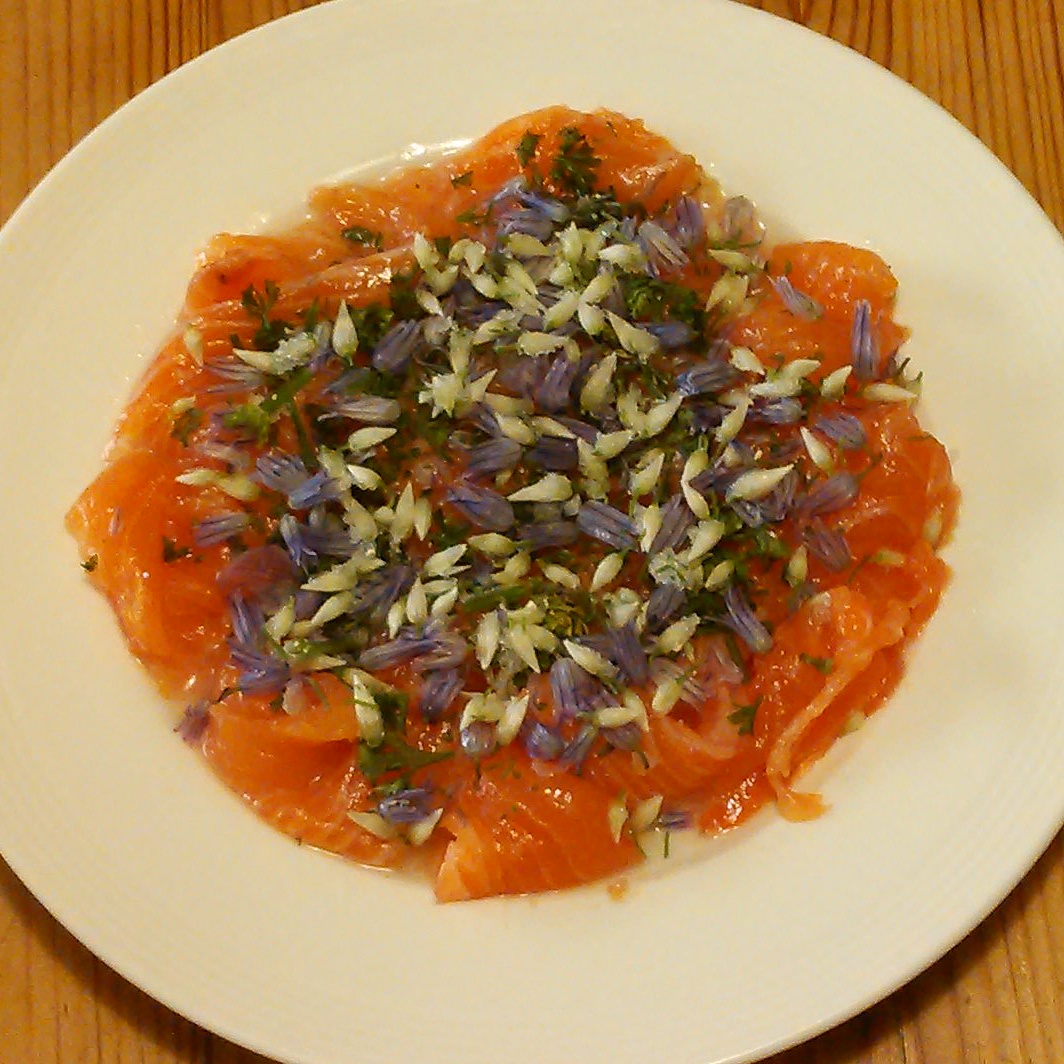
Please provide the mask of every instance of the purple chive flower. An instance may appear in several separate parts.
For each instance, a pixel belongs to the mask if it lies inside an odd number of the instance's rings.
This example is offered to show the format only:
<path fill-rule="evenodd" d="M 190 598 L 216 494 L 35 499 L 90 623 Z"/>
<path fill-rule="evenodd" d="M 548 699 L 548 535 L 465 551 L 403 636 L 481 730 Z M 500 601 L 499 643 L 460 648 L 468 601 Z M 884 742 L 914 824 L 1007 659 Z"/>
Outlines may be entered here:
<path fill-rule="evenodd" d="M 367 425 L 388 426 L 397 420 L 401 412 L 400 404 L 393 399 L 370 395 L 360 395 L 351 397 L 341 396 L 332 400 L 328 408 L 321 416 L 325 418 L 345 418 Z"/>
<path fill-rule="evenodd" d="M 296 488 L 288 493 L 288 503 L 293 510 L 305 510 L 342 497 L 346 490 L 344 484 L 336 478 L 331 476 L 324 470 L 320 470 Z"/>
<path fill-rule="evenodd" d="M 550 685 L 555 709 L 555 719 L 560 723 L 591 712 L 604 701 L 605 690 L 599 682 L 569 658 L 557 658 L 552 665 L 549 674 Z"/>
<path fill-rule="evenodd" d="M 671 234 L 657 222 L 650 219 L 640 224 L 637 230 L 636 240 L 647 256 L 650 272 L 655 276 L 661 273 L 682 268 L 689 260 L 685 251 Z"/>
<path fill-rule="evenodd" d="M 392 824 L 411 824 L 422 820 L 433 811 L 431 804 L 431 792 L 426 788 L 408 788 L 396 792 L 381 799 L 377 804 L 376 811 L 385 820 Z"/>
<path fill-rule="evenodd" d="M 686 810 L 662 810 L 659 814 L 656 822 L 658 827 L 666 831 L 690 829 L 694 822 L 692 815 Z"/>
<path fill-rule="evenodd" d="M 440 720 L 462 687 L 462 675 L 457 669 L 442 669 L 424 673 L 422 680 L 419 707 L 422 717 L 428 721 Z"/>
<path fill-rule="evenodd" d="M 488 477 L 501 471 L 513 468 L 520 460 L 522 453 L 522 446 L 514 440 L 504 437 L 499 437 L 473 447 L 470 451 L 466 474 L 473 478 Z"/>
<path fill-rule="evenodd" d="M 563 767 L 572 771 L 578 772 L 589 754 L 599 731 L 593 724 L 584 723 L 565 746 L 559 758 L 559 764 Z"/>
<path fill-rule="evenodd" d="M 643 329 L 654 336 L 664 350 L 676 350 L 687 346 L 694 340 L 696 333 L 686 322 L 671 320 L 659 322 L 650 322 L 640 325 Z"/>
<path fill-rule="evenodd" d="M 372 617 L 382 619 L 394 603 L 410 589 L 416 576 L 412 566 L 397 564 L 379 570 L 358 586 L 358 595 L 351 612 L 357 615 L 368 614 Z"/>
<path fill-rule="evenodd" d="M 738 585 L 732 584 L 725 590 L 724 597 L 727 614 L 723 621 L 756 653 L 765 653 L 772 648 L 773 642 L 771 635 L 762 622 L 758 620 L 745 594 Z"/>
<path fill-rule="evenodd" d="M 678 244 L 685 248 L 701 242 L 705 238 L 706 228 L 704 215 L 701 205 L 693 196 L 683 196 L 678 199 L 674 209 L 674 216 L 669 227 L 671 233 Z"/>
<path fill-rule="evenodd" d="M 820 318 L 825 313 L 820 303 L 808 295 L 796 289 L 786 276 L 769 278 L 776 292 L 789 312 L 797 317 L 810 321 Z"/>
<path fill-rule="evenodd" d="M 441 631 L 433 635 L 433 646 L 428 650 L 418 655 L 414 660 L 414 668 L 419 671 L 433 671 L 443 669 L 452 669 L 463 663 L 469 653 L 469 644 L 459 634 L 448 631 Z"/>
<path fill-rule="evenodd" d="M 232 661 L 240 671 L 237 682 L 238 689 L 246 693 L 282 690 L 292 676 L 287 662 L 274 657 L 258 647 L 234 640 L 230 642 L 230 646 Z"/>
<path fill-rule="evenodd" d="M 358 544 L 353 538 L 349 530 L 340 525 L 328 522 L 320 510 L 314 510 L 306 524 L 302 523 L 292 514 L 285 514 L 281 519 L 278 527 L 284 542 L 296 564 L 306 569 L 315 561 L 323 557 L 348 558 L 352 556 Z"/>
<path fill-rule="evenodd" d="M 582 703 L 581 691 L 582 677 L 587 677 L 586 673 L 582 670 L 570 658 L 557 658 L 552 665 L 549 674 L 551 690 L 556 709 L 556 716 L 560 719 L 569 719 L 586 710 Z"/>
<path fill-rule="evenodd" d="M 250 464 L 250 458 L 247 450 L 235 444 L 223 441 L 215 437 L 209 435 L 197 441 L 194 446 L 195 452 L 204 458 L 218 461 L 224 463 L 232 471 L 246 471 Z"/>
<path fill-rule="evenodd" d="M 662 523 L 651 544 L 648 552 L 651 556 L 667 549 L 673 549 L 679 545 L 688 531 L 695 524 L 695 517 L 682 494 L 677 492 L 666 502 L 661 512 Z"/>
<path fill-rule="evenodd" d="M 532 356 L 520 355 L 503 359 L 499 365 L 495 382 L 499 387 L 524 397 L 530 397 L 542 378 L 544 366 L 540 359 Z"/>
<path fill-rule="evenodd" d="M 646 619 L 647 628 L 651 633 L 655 633 L 663 629 L 669 621 L 686 603 L 686 594 L 682 588 L 675 584 L 666 583 L 658 586 L 652 591 L 647 602 Z"/>
<path fill-rule="evenodd" d="M 517 538 L 532 552 L 571 545 L 578 538 L 579 532 L 577 525 L 570 521 L 557 520 L 553 521 L 535 522 L 519 526 L 517 530 Z"/>
<path fill-rule="evenodd" d="M 281 517 L 278 526 L 278 530 L 293 562 L 302 569 L 307 570 L 316 561 L 318 556 L 307 536 L 307 526 L 300 523 L 294 515 L 287 513 Z"/>
<path fill-rule="evenodd" d="M 231 626 L 234 639 L 238 642 L 250 645 L 257 645 L 261 638 L 265 619 L 261 607 L 253 600 L 239 593 L 230 597 L 229 601 Z"/>
<path fill-rule="evenodd" d="M 710 700 L 712 692 L 708 684 L 700 680 L 693 669 L 687 669 L 671 659 L 659 657 L 653 660 L 649 669 L 651 678 L 657 686 L 678 680 L 682 680 L 682 700 L 687 701 L 696 706 L 705 705 Z M 700 667 L 704 667 L 704 661 Z"/>
<path fill-rule="evenodd" d="M 606 633 L 608 639 L 607 658 L 617 666 L 623 677 L 629 684 L 640 685 L 646 682 L 648 675 L 648 658 L 641 644 L 633 623 L 630 622 L 622 627 L 608 629 Z"/>
<path fill-rule="evenodd" d="M 489 531 L 504 532 L 513 526 L 515 518 L 512 504 L 496 491 L 471 484 L 459 482 L 447 491 L 446 499 L 469 523 Z"/>
<path fill-rule="evenodd" d="M 733 385 L 739 379 L 739 373 L 731 364 L 721 358 L 712 357 L 691 365 L 676 377 L 677 388 L 684 395 L 689 397 L 719 392 Z"/>
<path fill-rule="evenodd" d="M 856 377 L 861 380 L 873 380 L 878 376 L 880 356 L 878 341 L 871 319 L 871 306 L 868 300 L 859 300 L 855 306 L 851 334 L 851 360 Z"/>
<path fill-rule="evenodd" d="M 867 442 L 867 436 L 866 431 L 861 421 L 855 415 L 841 411 L 833 414 L 820 416 L 813 425 L 814 429 L 840 445 L 844 449 L 851 450 L 860 448 Z"/>
<path fill-rule="evenodd" d="M 697 434 L 706 434 L 718 428 L 730 409 L 722 404 L 711 402 L 692 403 L 688 406 L 691 429 Z"/>
<path fill-rule="evenodd" d="M 576 440 L 554 437 L 542 436 L 526 455 L 527 459 L 530 463 L 551 471 L 560 472 L 569 472 L 574 470 L 580 465 Z"/>
<path fill-rule="evenodd" d="M 585 442 L 593 444 L 596 440 L 599 434 L 598 430 L 587 422 L 576 418 L 561 416 L 554 418 L 577 437 L 584 440 Z"/>
<path fill-rule="evenodd" d="M 768 495 L 759 500 L 733 499 L 728 504 L 748 528 L 757 528 L 767 524 L 776 524 L 783 521 L 795 506 L 799 477 L 792 472 Z"/>
<path fill-rule="evenodd" d="M 729 507 L 739 518 L 747 528 L 761 528 L 767 520 L 760 501 L 756 501 L 741 499 L 736 499 L 729 502 Z"/>
<path fill-rule="evenodd" d="M 525 233 L 543 241 L 548 240 L 552 234 L 554 227 L 565 223 L 570 215 L 569 209 L 556 199 L 529 190 L 523 178 L 518 177 L 505 184 L 492 198 L 492 202 L 496 207 L 495 216 L 500 237 L 515 233 Z M 507 204 L 499 209 L 498 204 Z"/>
<path fill-rule="evenodd" d="M 796 424 L 804 418 L 804 408 L 800 400 L 795 397 L 784 397 L 765 401 L 758 400 L 750 408 L 747 415 L 748 420 L 765 424 L 780 425 Z"/>
<path fill-rule="evenodd" d="M 755 206 L 747 197 L 735 196 L 728 199 L 723 208 L 722 227 L 726 243 L 749 243 L 757 239 L 760 226 Z"/>
<path fill-rule="evenodd" d="M 550 239 L 554 228 L 550 218 L 535 209 L 516 205 L 496 211 L 496 217 L 499 237 L 503 237 L 518 233 L 530 236 L 544 242 Z"/>
<path fill-rule="evenodd" d="M 558 759 L 564 750 L 565 742 L 557 732 L 530 716 L 526 716 L 519 733 L 521 742 L 529 756 L 534 760 L 547 761 L 553 761 Z"/>
<path fill-rule="evenodd" d="M 235 358 L 231 360 L 207 359 L 204 363 L 204 368 L 218 378 L 219 382 L 208 387 L 208 392 L 215 394 L 223 394 L 255 391 L 265 386 L 266 380 L 265 374 L 244 362 Z"/>
<path fill-rule="evenodd" d="M 485 322 L 493 318 L 501 311 L 507 308 L 507 304 L 497 301 L 484 301 L 470 306 L 460 305 L 455 314 L 455 321 L 463 326 L 474 330 Z"/>
<path fill-rule="evenodd" d="M 295 620 L 310 620 L 329 596 L 325 592 L 312 591 L 300 588 L 295 593 L 293 597 L 293 604 Z"/>
<path fill-rule="evenodd" d="M 800 507 L 803 513 L 809 516 L 820 515 L 836 511 L 850 504 L 859 494 L 859 482 L 853 474 L 842 472 L 831 476 L 820 482 L 801 500 Z"/>
<path fill-rule="evenodd" d="M 601 728 L 600 733 L 604 740 L 613 748 L 630 752 L 639 749 L 642 739 L 642 731 L 639 725 L 633 721 L 614 727 Z"/>
<path fill-rule="evenodd" d="M 845 535 L 838 529 L 828 527 L 818 520 L 814 520 L 802 530 L 802 542 L 807 546 L 808 550 L 830 570 L 838 572 L 847 568 L 853 560 Z"/>
<path fill-rule="evenodd" d="M 372 356 L 372 366 L 380 372 L 394 375 L 404 370 L 422 342 L 422 324 L 417 320 L 403 320 L 394 325 L 387 331 L 374 348 Z"/>
<path fill-rule="evenodd" d="M 253 479 L 268 489 L 287 495 L 296 490 L 305 482 L 309 474 L 302 460 L 296 455 L 278 451 L 269 451 L 260 456 L 256 462 Z"/>
<path fill-rule="evenodd" d="M 401 630 L 396 638 L 379 643 L 363 651 L 359 658 L 359 666 L 369 670 L 385 669 L 410 662 L 416 658 L 435 649 L 436 641 L 434 637 L 419 635 L 411 629 Z"/>
<path fill-rule="evenodd" d="M 186 707 L 180 720 L 173 730 L 189 745 L 197 745 L 203 737 L 210 722 L 210 703 L 204 698 Z"/>
<path fill-rule="evenodd" d="M 616 549 L 629 549 L 635 547 L 638 542 L 637 528 L 633 520 L 616 508 L 596 500 L 584 502 L 576 516 L 577 525 L 584 533 Z"/>
<path fill-rule="evenodd" d="M 304 532 L 304 536 L 307 547 L 320 557 L 327 557 L 347 559 L 351 557 L 358 545 L 358 541 L 354 539 L 351 530 L 336 518 L 329 515 L 322 507 L 315 507 L 310 513 Z"/>
<path fill-rule="evenodd" d="M 250 517 L 245 511 L 228 511 L 204 519 L 196 523 L 193 528 L 193 538 L 196 546 L 203 547 L 216 545 L 238 536 L 250 527 Z"/>
<path fill-rule="evenodd" d="M 538 384 L 533 388 L 532 397 L 540 408 L 549 413 L 559 412 L 569 404 L 571 390 L 580 368 L 579 362 L 569 358 L 563 351 L 553 359 L 547 372 Z"/>
<path fill-rule="evenodd" d="M 460 731 L 460 745 L 463 752 L 469 757 L 476 759 L 486 756 L 493 752 L 496 747 L 496 735 L 493 725 L 485 721 L 476 720 Z"/>
<path fill-rule="evenodd" d="M 289 553 L 278 544 L 265 544 L 236 555 L 218 572 L 217 579 L 218 586 L 228 597 L 240 594 L 250 598 L 254 597 L 264 609 L 277 609 L 294 590 L 298 571 Z"/>
<path fill-rule="evenodd" d="M 520 187 L 516 188 L 513 193 L 518 202 L 524 206 L 537 211 L 556 224 L 563 224 L 569 220 L 570 214 L 569 208 L 558 199 L 546 196 L 529 189 L 523 178 Z"/>
<path fill-rule="evenodd" d="M 462 420 L 488 435 L 497 436 L 501 434 L 496 416 L 491 408 L 480 402 L 471 407 L 468 412 L 464 414 Z"/>
<path fill-rule="evenodd" d="M 731 467 L 718 459 L 711 467 L 694 477 L 690 483 L 695 490 L 704 495 L 708 492 L 712 492 L 718 495 L 724 495 L 729 487 L 745 469 L 751 467 L 754 463 L 744 461 L 741 466 Z M 734 450 L 741 451 L 741 441 L 732 441 L 731 445 Z"/>

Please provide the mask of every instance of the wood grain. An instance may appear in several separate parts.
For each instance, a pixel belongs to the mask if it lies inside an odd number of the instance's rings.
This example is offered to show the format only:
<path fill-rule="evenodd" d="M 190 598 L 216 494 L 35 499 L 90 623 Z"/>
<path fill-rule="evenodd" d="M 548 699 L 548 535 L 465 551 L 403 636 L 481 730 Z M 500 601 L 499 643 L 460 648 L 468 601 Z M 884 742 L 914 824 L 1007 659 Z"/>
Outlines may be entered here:
<path fill-rule="evenodd" d="M 1064 231 L 1064 0 L 759 0 L 751 5 L 803 23 L 874 59 L 944 106 L 990 147 L 1035 197 L 1058 228 Z M 4 220 L 57 160 L 119 105 L 173 68 L 242 31 L 311 4 L 285 0 L 3 0 L 0 25 L 0 220 Z M 940 962 L 879 1005 L 828 1034 L 773 1058 L 772 1064 L 1061 1064 L 1064 1060 L 1064 838 L 1062 834 L 1003 905 Z M 0 862 L 0 1058 L 7 1064 L 266 1064 L 265 1059 L 210 1035 L 151 1000 L 96 959 L 60 927 Z"/>

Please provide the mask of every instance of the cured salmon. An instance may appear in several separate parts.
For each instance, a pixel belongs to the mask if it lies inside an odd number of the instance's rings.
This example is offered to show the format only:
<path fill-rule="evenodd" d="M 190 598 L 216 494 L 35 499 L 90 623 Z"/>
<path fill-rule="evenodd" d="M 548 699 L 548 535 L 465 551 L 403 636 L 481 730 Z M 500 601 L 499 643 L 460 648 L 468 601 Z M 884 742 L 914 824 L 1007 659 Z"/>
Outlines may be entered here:
<path fill-rule="evenodd" d="M 312 191 L 305 220 L 281 234 L 220 234 L 207 244 L 188 286 L 181 318 L 124 410 L 100 472 L 67 514 L 89 579 L 110 601 L 130 647 L 167 695 L 189 706 L 178 731 L 266 821 L 300 841 L 372 866 L 426 868 L 441 902 L 555 890 L 615 877 L 644 859 L 648 833 L 730 830 L 770 801 L 791 820 L 821 815 L 823 801 L 799 787 L 802 770 L 889 697 L 903 672 L 906 649 L 932 615 L 950 576 L 941 555 L 960 503 L 945 447 L 921 428 L 915 412 L 920 384 L 902 353 L 908 332 L 891 317 L 898 283 L 874 252 L 828 241 L 766 246 L 752 205 L 722 192 L 693 159 L 631 117 L 554 107 L 510 120 L 466 148 L 377 180 Z"/>

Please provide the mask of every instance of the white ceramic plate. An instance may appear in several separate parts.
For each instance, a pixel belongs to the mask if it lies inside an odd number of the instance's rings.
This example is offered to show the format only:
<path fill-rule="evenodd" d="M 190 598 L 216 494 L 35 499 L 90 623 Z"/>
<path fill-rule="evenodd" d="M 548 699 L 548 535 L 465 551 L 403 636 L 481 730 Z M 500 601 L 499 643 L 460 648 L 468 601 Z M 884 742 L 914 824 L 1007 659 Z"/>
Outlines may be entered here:
<path fill-rule="evenodd" d="M 159 999 L 221 1035 L 295 1062 L 686 1064 L 749 1060 L 814 1034 L 883 996 L 942 954 L 998 902 L 1045 848 L 1064 816 L 1064 552 L 1064 488 L 1055 470 L 1064 420 L 1058 361 L 1064 326 L 1064 248 L 1060 237 L 1008 173 L 942 111 L 865 60 L 790 24 L 715 0 L 545 0 L 523 7 L 484 0 L 349 1 L 276 22 L 192 63 L 136 99 L 82 143 L 24 204 L 0 237 L 0 455 L 5 499 L 0 548 L 5 607 L 0 616 L 0 849 L 19 875 L 66 926 L 109 963 Z M 611 107 L 642 117 L 798 233 L 871 245 L 885 254 L 902 281 L 900 316 L 915 328 L 909 351 L 926 373 L 926 416 L 951 449 L 965 501 L 950 559 L 957 576 L 891 707 L 833 753 L 817 774 L 833 809 L 817 822 L 795 827 L 768 813 L 744 830 L 639 878 L 620 904 L 598 887 L 558 896 L 436 907 L 425 884 L 370 872 L 291 845 L 231 798 L 171 732 L 172 718 L 128 655 L 106 606 L 83 581 L 61 515 L 95 470 L 115 415 L 177 309 L 196 249 L 217 229 L 245 229 L 292 210 L 314 183 L 407 146 L 475 136 L 505 117 L 548 103 Z"/>

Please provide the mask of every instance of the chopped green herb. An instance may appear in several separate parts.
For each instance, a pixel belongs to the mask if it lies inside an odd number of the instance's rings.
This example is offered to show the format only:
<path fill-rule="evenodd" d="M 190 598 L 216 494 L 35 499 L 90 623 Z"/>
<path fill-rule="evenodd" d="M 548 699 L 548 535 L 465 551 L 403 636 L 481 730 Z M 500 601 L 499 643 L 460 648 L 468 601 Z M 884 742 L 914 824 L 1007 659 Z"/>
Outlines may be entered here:
<path fill-rule="evenodd" d="M 317 327 L 321 319 L 321 307 L 318 299 L 316 297 L 309 307 L 299 313 L 302 321 L 303 330 L 309 333 L 313 333 Z"/>
<path fill-rule="evenodd" d="M 423 313 L 416 297 L 416 283 L 411 271 L 394 274 L 390 282 L 389 299 L 391 312 L 395 319 L 403 320 L 420 317 Z"/>
<path fill-rule="evenodd" d="M 94 553 L 88 557 L 85 561 L 81 562 L 81 566 L 85 572 L 90 573 L 97 569 L 99 562 L 98 555 Z"/>
<path fill-rule="evenodd" d="M 834 663 L 832 658 L 812 656 L 805 653 L 800 653 L 799 658 L 802 662 L 811 666 L 824 675 L 828 675 L 833 671 Z"/>
<path fill-rule="evenodd" d="M 705 327 L 705 316 L 703 302 L 693 290 L 684 286 L 642 274 L 626 274 L 621 277 L 622 290 L 628 314 L 633 320 L 654 321 L 674 320 L 686 323 L 699 335 Z"/>
<path fill-rule="evenodd" d="M 597 192 L 579 196 L 572 208 L 572 220 L 581 228 L 595 228 L 610 220 L 621 220 L 625 214 L 625 208 L 619 203 L 612 189 L 605 192 Z"/>
<path fill-rule="evenodd" d="M 244 430 L 248 433 L 260 444 L 265 444 L 270 435 L 272 424 L 271 416 L 259 403 L 249 402 L 231 408 L 222 416 L 223 425 L 227 428 Z"/>
<path fill-rule="evenodd" d="M 729 722 L 735 724 L 739 735 L 750 735 L 753 731 L 756 713 L 762 701 L 760 696 L 754 703 L 747 705 L 739 705 L 727 718 Z"/>
<path fill-rule="evenodd" d="M 373 748 L 363 741 L 358 744 L 358 763 L 361 771 L 371 783 L 376 784 L 385 776 L 391 773 L 410 773 L 428 765 L 440 762 L 452 756 L 452 752 L 448 750 L 426 751 L 410 746 L 403 737 L 394 733 L 386 733 L 384 741 Z"/>
<path fill-rule="evenodd" d="M 252 341 L 255 349 L 263 351 L 275 350 L 290 328 L 289 323 L 279 319 L 271 319 L 270 314 L 279 296 L 279 288 L 273 280 L 265 280 L 261 295 L 253 285 L 249 285 L 242 294 L 241 302 L 244 309 L 256 324 L 256 329 Z"/>
<path fill-rule="evenodd" d="M 179 441 L 183 446 L 188 447 L 191 435 L 203 424 L 203 413 L 200 408 L 193 406 L 181 412 L 175 420 L 170 435 Z"/>
<path fill-rule="evenodd" d="M 487 224 L 491 216 L 492 209 L 490 204 L 482 210 L 471 209 L 461 212 L 455 216 L 455 221 L 460 224 L 465 225 L 479 226 Z"/>
<path fill-rule="evenodd" d="M 527 167 L 534 156 L 541 140 L 542 136 L 528 131 L 522 137 L 518 143 L 515 152 L 518 161 L 522 167 Z"/>
<path fill-rule="evenodd" d="M 468 613 L 482 613 L 504 604 L 512 606 L 528 595 L 528 589 L 518 585 L 498 587 L 483 592 L 470 594 L 463 602 L 463 609 Z"/>
<path fill-rule="evenodd" d="M 469 170 L 450 178 L 453 187 L 469 186 L 472 182 L 473 176 L 473 171 Z"/>
<path fill-rule="evenodd" d="M 574 127 L 565 127 L 559 133 L 559 148 L 551 166 L 550 177 L 565 192 L 578 196 L 591 194 L 594 189 L 596 172 L 600 164 L 600 160 L 594 153 L 585 135 Z"/>
<path fill-rule="evenodd" d="M 171 563 L 184 558 L 191 556 L 192 552 L 191 548 L 187 546 L 179 546 L 174 540 L 166 536 L 162 536 L 162 558 L 165 563 Z"/>
<path fill-rule="evenodd" d="M 342 230 L 341 236 L 352 243 L 373 247 L 379 250 L 383 247 L 383 236 L 381 232 L 372 230 L 366 227 L 355 225 Z"/>

